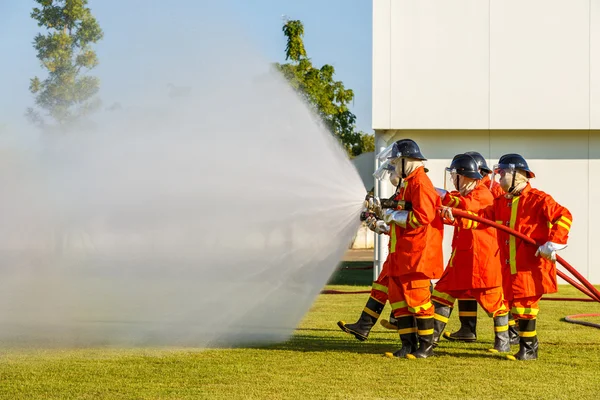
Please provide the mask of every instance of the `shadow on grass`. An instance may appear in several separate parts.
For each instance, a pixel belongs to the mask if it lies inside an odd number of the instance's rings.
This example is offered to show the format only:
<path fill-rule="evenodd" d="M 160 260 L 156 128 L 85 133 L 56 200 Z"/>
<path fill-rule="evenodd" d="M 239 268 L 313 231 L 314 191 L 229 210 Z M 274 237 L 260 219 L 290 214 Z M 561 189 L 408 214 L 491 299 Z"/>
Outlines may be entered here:
<path fill-rule="evenodd" d="M 327 284 L 332 285 L 366 286 L 371 286 L 373 279 L 373 269 L 356 269 L 359 268 L 365 268 L 370 267 L 374 264 L 369 261 L 351 261 L 349 262 L 342 262 L 330 278 Z"/>
<path fill-rule="evenodd" d="M 291 339 L 286 342 L 274 345 L 260 346 L 254 347 L 258 349 L 269 350 L 281 350 L 301 352 L 344 352 L 349 353 L 382 355 L 386 352 L 394 352 L 400 348 L 400 341 L 381 338 L 369 338 L 367 341 L 361 342 L 349 335 L 345 336 L 321 336 L 306 334 L 295 334 Z M 434 351 L 434 355 L 439 357 L 442 356 L 456 358 L 474 358 L 503 359 L 502 355 L 495 354 L 487 352 L 487 348 L 492 347 L 493 343 L 480 342 L 478 347 L 473 346 L 472 348 L 454 345 L 447 348 L 443 342 Z M 326 329 L 302 329 L 302 331 L 311 331 L 315 330 L 330 331 Z"/>

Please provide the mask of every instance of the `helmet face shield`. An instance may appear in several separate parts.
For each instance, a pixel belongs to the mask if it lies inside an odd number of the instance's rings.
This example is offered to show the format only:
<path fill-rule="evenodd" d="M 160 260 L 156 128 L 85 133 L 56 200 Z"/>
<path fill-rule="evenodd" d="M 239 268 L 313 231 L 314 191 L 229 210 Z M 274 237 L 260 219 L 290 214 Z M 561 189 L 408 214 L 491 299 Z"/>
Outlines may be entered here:
<path fill-rule="evenodd" d="M 390 161 L 391 160 L 386 160 L 386 161 L 382 163 L 378 169 L 374 172 L 373 176 L 378 180 L 383 181 L 389 179 L 390 176 L 392 172 L 394 172 L 395 168 Z"/>
<path fill-rule="evenodd" d="M 453 191 L 458 190 L 458 175 L 456 169 L 452 168 L 445 168 L 444 175 L 444 190 L 449 191 Z"/>
<path fill-rule="evenodd" d="M 393 150 L 396 146 L 396 143 L 394 142 L 376 155 L 377 159 L 382 163 L 393 157 L 391 157 Z"/>

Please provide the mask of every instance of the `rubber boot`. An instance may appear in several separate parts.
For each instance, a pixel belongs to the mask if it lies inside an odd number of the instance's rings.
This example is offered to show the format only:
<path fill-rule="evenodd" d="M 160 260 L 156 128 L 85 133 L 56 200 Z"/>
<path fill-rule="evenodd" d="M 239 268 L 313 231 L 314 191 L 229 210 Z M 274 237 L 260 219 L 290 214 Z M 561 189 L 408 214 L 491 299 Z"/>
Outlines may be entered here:
<path fill-rule="evenodd" d="M 443 335 L 444 338 L 451 341 L 474 342 L 477 340 L 476 332 L 477 318 L 477 300 L 458 300 L 459 310 L 459 319 L 461 323 L 461 326 L 459 330 L 450 334 L 446 332 Z"/>
<path fill-rule="evenodd" d="M 510 343 L 511 345 L 515 345 L 519 344 L 520 340 L 516 323 L 511 313 L 509 313 L 509 331 Z"/>
<path fill-rule="evenodd" d="M 343 321 L 340 321 L 336 324 L 345 332 L 353 335 L 360 341 L 366 341 L 370 332 L 377 321 L 385 305 L 382 304 L 372 297 L 370 297 L 358 321 L 353 324 L 347 324 Z"/>
<path fill-rule="evenodd" d="M 418 331 L 417 331 L 419 342 L 419 348 L 415 351 L 411 353 L 406 355 L 406 358 L 411 359 L 419 359 L 428 357 L 433 356 L 433 343 L 434 321 L 435 321 L 433 317 L 417 317 L 416 319 L 417 327 Z"/>
<path fill-rule="evenodd" d="M 381 325 L 385 328 L 391 330 L 398 330 L 397 324 L 397 320 L 394 316 L 393 311 L 393 309 L 390 314 L 389 320 L 384 319 L 380 320 L 380 325 Z"/>
<path fill-rule="evenodd" d="M 510 352 L 510 339 L 509 335 L 508 314 L 503 315 L 494 317 L 494 330 L 495 334 L 494 347 L 488 350 L 493 353 L 505 353 Z"/>
<path fill-rule="evenodd" d="M 447 323 L 452 312 L 452 307 L 433 301 L 433 304 L 435 308 L 434 321 L 434 325 L 433 344 L 434 348 L 437 347 L 440 337 L 444 331 Z"/>
<path fill-rule="evenodd" d="M 401 342 L 401 348 L 394 353 L 388 352 L 384 353 L 386 357 L 395 358 L 404 358 L 408 354 L 417 350 L 418 342 L 416 321 L 413 315 L 405 315 L 397 318 L 397 327 Z"/>
<path fill-rule="evenodd" d="M 519 351 L 514 355 L 508 355 L 507 358 L 511 360 L 536 360 L 538 357 L 538 350 L 539 344 L 536 331 L 536 319 L 519 319 L 518 322 L 519 327 L 520 343 L 519 342 L 520 347 Z"/>

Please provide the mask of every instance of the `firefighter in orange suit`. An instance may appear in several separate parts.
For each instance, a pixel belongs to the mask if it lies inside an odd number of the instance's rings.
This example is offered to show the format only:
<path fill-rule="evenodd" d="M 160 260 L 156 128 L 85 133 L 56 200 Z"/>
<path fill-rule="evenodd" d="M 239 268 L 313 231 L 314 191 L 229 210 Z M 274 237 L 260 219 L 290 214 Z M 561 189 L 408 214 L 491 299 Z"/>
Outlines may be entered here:
<path fill-rule="evenodd" d="M 362 341 L 367 340 L 369 333 L 379 318 L 382 311 L 388 299 L 388 282 L 389 256 L 384 263 L 381 271 L 376 281 L 373 282 L 372 289 L 368 300 L 357 322 L 352 324 L 347 324 L 343 321 L 338 321 L 337 325 L 344 331 L 355 336 L 358 340 Z M 382 215 L 382 211 L 380 203 L 377 198 L 370 198 L 365 204 L 365 211 L 369 211 L 373 214 L 367 218 L 365 222 L 370 230 L 378 234 L 384 234 L 389 235 L 390 229 L 388 225 L 381 219 Z M 380 180 L 388 178 L 394 187 L 398 187 L 400 179 L 391 163 L 387 161 L 374 173 L 374 177 Z M 393 324 L 394 321 L 390 318 Z"/>
<path fill-rule="evenodd" d="M 506 154 L 500 158 L 499 162 L 494 168 L 494 173 L 500 175 L 500 185 L 506 193 L 504 197 L 495 199 L 494 204 L 481 212 L 481 216 L 507 226 L 530 237 L 538 243 L 544 243 L 537 248 L 521 242 L 513 236 L 503 232 L 498 232 L 498 240 L 503 268 L 503 286 L 505 298 L 510 302 L 512 315 L 518 320 L 520 340 L 518 353 L 506 357 L 513 360 L 526 360 L 537 359 L 539 344 L 536 329 L 536 318 L 539 311 L 539 302 L 543 294 L 557 292 L 556 267 L 556 252 L 565 248 L 572 221 L 571 213 L 564 207 L 560 205 L 549 195 L 530 186 L 529 180 L 536 175 L 530 170 L 525 159 L 520 154 Z M 478 229 L 465 219 L 460 219 L 460 227 Z M 452 219 L 451 210 L 446 208 L 443 213 L 446 217 Z"/>
<path fill-rule="evenodd" d="M 495 229 L 491 227 L 477 230 L 460 228 L 456 225 L 452 243 L 452 255 L 441 279 L 437 282 L 432 297 L 435 308 L 434 323 L 434 344 L 438 341 L 447 323 L 456 299 L 461 298 L 474 298 L 494 320 L 495 341 L 493 352 L 510 352 L 510 343 L 508 321 L 509 310 L 502 291 L 502 283 L 501 266 Z M 457 192 L 447 193 L 442 203 L 453 203 L 454 207 L 462 209 L 475 214 L 493 204 L 494 199 L 492 193 L 485 185 L 476 160 L 468 154 L 460 154 L 455 156 L 446 172 L 450 173 Z"/>
<path fill-rule="evenodd" d="M 389 300 L 395 317 L 402 345 L 401 349 L 393 353 L 385 353 L 389 357 L 425 358 L 433 354 L 433 342 L 434 308 L 431 302 L 430 280 L 439 278 L 443 271 L 442 241 L 443 237 L 443 223 L 437 212 L 437 207 L 441 206 L 441 199 L 426 173 L 423 163 L 425 159 L 416 143 L 409 139 L 403 139 L 396 142 L 380 153 L 377 157 L 389 159 L 402 179 L 398 193 L 400 199 L 411 204 L 411 210 L 388 209 L 384 211 L 383 219 L 390 226 L 389 285 Z"/>
<path fill-rule="evenodd" d="M 443 332 L 443 337 L 448 340 L 452 341 L 473 342 L 477 340 L 476 330 L 477 322 L 477 300 L 468 298 L 458 298 L 458 308 L 459 318 L 461 325 L 458 331 L 452 333 L 448 332 Z M 479 152 L 473 151 L 463 153 L 474 158 L 477 163 L 479 169 L 479 173 L 483 176 L 482 185 L 490 190 L 494 198 L 504 195 L 504 191 L 498 183 L 490 178 L 490 175 L 493 171 L 489 168 L 485 159 Z M 512 314 L 509 313 L 509 333 L 511 344 L 519 344 L 519 337 Z M 452 207 L 458 202 L 449 196 L 442 200 L 443 205 Z"/>

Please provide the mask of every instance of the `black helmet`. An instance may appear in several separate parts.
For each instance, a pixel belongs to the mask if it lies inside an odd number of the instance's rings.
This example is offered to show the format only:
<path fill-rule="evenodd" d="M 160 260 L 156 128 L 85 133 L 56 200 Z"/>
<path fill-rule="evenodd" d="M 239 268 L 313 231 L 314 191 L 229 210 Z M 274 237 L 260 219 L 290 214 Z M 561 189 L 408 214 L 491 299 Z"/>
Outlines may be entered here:
<path fill-rule="evenodd" d="M 471 151 L 463 153 L 474 158 L 480 170 L 483 174 L 488 174 L 492 172 L 492 171 L 488 166 L 485 159 L 479 152 L 473 151 Z"/>
<path fill-rule="evenodd" d="M 534 178 L 535 174 L 530 170 L 526 161 L 521 155 L 512 153 L 510 154 L 506 154 L 501 157 L 498 164 L 494 167 L 501 169 L 509 169 L 513 167 L 518 170 L 521 170 L 526 172 L 528 178 Z"/>
<path fill-rule="evenodd" d="M 422 160 L 427 160 L 422 154 L 419 147 L 416 142 L 410 139 L 402 139 L 395 142 L 390 153 L 389 158 L 393 158 L 404 157 Z"/>
<path fill-rule="evenodd" d="M 454 157 L 452 161 L 449 169 L 455 171 L 459 175 L 478 180 L 484 178 L 479 171 L 479 166 L 476 160 L 471 156 L 467 154 L 459 154 Z"/>

